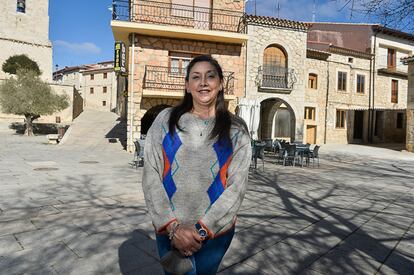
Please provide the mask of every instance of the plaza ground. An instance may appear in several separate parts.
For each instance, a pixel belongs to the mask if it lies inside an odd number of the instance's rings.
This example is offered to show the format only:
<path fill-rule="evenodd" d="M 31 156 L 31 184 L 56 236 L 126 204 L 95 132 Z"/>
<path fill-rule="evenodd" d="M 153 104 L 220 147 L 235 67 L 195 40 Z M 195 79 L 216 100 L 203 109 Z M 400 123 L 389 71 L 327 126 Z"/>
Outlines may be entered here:
<path fill-rule="evenodd" d="M 289 167 L 277 165 L 273 158 L 268 158 L 263 172 L 260 161 L 257 170 L 251 170 L 248 190 L 240 211 L 234 240 L 220 267 L 221 274 L 413 274 L 414 267 L 414 154 L 370 146 L 350 145 L 322 145 L 320 167 Z M 162 274 L 158 259 L 151 222 L 147 214 L 141 187 L 142 168 L 135 169 L 128 165 L 133 156 L 122 150 L 119 143 L 110 143 L 107 138 L 95 143 L 93 138 L 56 145 L 48 145 L 45 136 L 26 137 L 14 134 L 6 122 L 0 125 L 0 274 Z"/>

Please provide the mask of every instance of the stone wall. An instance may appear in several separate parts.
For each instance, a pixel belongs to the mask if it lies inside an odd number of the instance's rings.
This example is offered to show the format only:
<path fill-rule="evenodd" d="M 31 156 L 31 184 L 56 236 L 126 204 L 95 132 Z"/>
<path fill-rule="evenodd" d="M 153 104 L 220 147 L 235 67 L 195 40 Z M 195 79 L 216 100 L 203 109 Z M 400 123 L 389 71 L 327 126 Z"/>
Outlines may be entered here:
<path fill-rule="evenodd" d="M 409 63 L 408 74 L 408 90 L 407 101 L 406 122 L 406 149 L 411 152 L 414 152 L 414 60 L 413 60 Z"/>
<path fill-rule="evenodd" d="M 148 98 L 143 98 L 145 70 L 147 65 L 155 66 L 168 67 L 169 63 L 169 51 L 196 54 L 211 54 L 221 65 L 224 71 L 234 72 L 234 96 L 239 97 L 244 95 L 244 52 L 242 45 L 206 42 L 187 40 L 172 39 L 157 37 L 143 36 L 139 35 L 137 39 L 135 50 L 135 59 L 129 62 L 134 66 L 133 96 L 129 94 L 128 105 L 128 133 L 131 129 L 130 113 L 134 113 L 132 132 L 132 139 L 139 138 L 141 126 L 140 122 L 142 118 L 149 109 L 148 108 L 154 107 L 153 104 L 148 105 Z M 166 96 L 165 99 L 156 99 L 161 104 L 171 105 L 178 103 L 177 98 Z M 234 111 L 236 104 L 235 102 L 229 102 L 229 108 Z M 177 91 L 180 99 L 185 91 Z M 131 46 L 129 55 L 132 59 L 132 48 Z M 130 91 L 132 84 L 130 80 Z M 132 96 L 134 102 L 131 104 Z M 132 151 L 132 145 L 130 146 Z"/>

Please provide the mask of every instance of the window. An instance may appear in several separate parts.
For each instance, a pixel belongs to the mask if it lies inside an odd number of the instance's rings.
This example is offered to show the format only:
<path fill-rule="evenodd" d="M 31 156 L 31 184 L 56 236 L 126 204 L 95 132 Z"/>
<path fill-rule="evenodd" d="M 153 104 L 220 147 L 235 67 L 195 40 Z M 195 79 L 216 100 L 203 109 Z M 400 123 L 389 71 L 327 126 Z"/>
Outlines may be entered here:
<path fill-rule="evenodd" d="M 287 88 L 287 56 L 282 48 L 275 45 L 267 47 L 264 51 L 263 59 L 263 63 L 262 74 L 263 72 L 262 81 L 262 87 L 283 88 Z"/>
<path fill-rule="evenodd" d="M 313 107 L 305 107 L 305 119 L 309 120 L 313 120 L 314 122 L 315 118 L 315 108 Z"/>
<path fill-rule="evenodd" d="M 338 74 L 338 85 L 337 87 L 338 91 L 346 91 L 347 74 L 348 73 L 344 72 L 339 71 Z"/>
<path fill-rule="evenodd" d="M 338 110 L 340 109 L 336 110 L 336 128 L 345 128 L 346 112 L 345 110 Z"/>
<path fill-rule="evenodd" d="M 94 88 L 92 86 L 90 89 L 90 94 L 94 94 Z"/>
<path fill-rule="evenodd" d="M 312 73 L 309 74 L 308 84 L 308 88 L 315 89 L 317 89 L 317 75 Z"/>
<path fill-rule="evenodd" d="M 94 80 L 94 74 L 91 74 L 90 76 L 90 80 Z"/>
<path fill-rule="evenodd" d="M 354 59 L 351 57 L 348 58 L 348 63 L 353 63 Z"/>
<path fill-rule="evenodd" d="M 103 78 L 106 79 L 107 79 L 107 73 L 105 73 L 107 72 L 103 73 Z"/>
<path fill-rule="evenodd" d="M 25 7 L 26 9 L 25 0 L 17 0 L 17 9 L 16 11 L 21 13 L 25 13 Z"/>
<path fill-rule="evenodd" d="M 103 93 L 107 93 L 107 87 L 105 85 L 103 88 Z"/>
<path fill-rule="evenodd" d="M 395 49 L 388 48 L 390 49 L 388 49 L 387 60 L 387 68 L 390 69 L 395 69 L 396 67 L 396 53 Z"/>
<path fill-rule="evenodd" d="M 398 81 L 396 80 L 392 80 L 391 87 L 391 103 L 398 103 Z"/>
<path fill-rule="evenodd" d="M 177 74 L 185 76 L 187 67 L 194 55 L 185 53 L 178 53 L 170 52 L 169 63 L 169 72 L 175 74 Z"/>
<path fill-rule="evenodd" d="M 396 126 L 397 129 L 402 129 L 403 127 L 403 113 L 399 112 L 401 113 L 397 113 L 397 117 Z"/>
<path fill-rule="evenodd" d="M 356 91 L 357 93 L 361 93 L 361 94 L 365 93 L 365 75 L 361 75 L 357 74 L 357 84 Z"/>
<path fill-rule="evenodd" d="M 106 101 L 102 101 L 102 106 L 106 106 Z"/>

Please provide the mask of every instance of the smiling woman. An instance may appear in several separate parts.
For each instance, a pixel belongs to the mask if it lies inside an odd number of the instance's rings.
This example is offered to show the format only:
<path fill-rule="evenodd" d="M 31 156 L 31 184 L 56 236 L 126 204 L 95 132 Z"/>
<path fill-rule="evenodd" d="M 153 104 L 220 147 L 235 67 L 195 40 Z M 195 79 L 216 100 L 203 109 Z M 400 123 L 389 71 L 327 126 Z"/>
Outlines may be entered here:
<path fill-rule="evenodd" d="M 225 106 L 223 84 L 223 72 L 217 61 L 207 54 L 194 58 L 188 65 L 185 80 L 186 89 L 183 101 L 177 107 L 164 109 L 158 116 L 149 130 L 146 140 L 143 185 L 145 200 L 155 228 L 159 255 L 165 271 L 180 274 L 207 274 L 215 274 L 223 257 L 227 250 L 233 237 L 237 213 L 246 191 L 248 172 L 251 156 L 250 138 L 244 122 L 230 113 Z"/>

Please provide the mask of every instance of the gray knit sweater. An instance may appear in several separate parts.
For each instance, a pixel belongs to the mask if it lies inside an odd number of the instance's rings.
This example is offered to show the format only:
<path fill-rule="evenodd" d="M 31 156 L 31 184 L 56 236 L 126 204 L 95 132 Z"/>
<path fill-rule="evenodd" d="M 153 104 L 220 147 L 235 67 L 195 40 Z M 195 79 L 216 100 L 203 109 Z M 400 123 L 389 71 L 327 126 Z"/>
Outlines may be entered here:
<path fill-rule="evenodd" d="M 184 114 L 180 119 L 179 123 L 183 131 L 178 131 L 171 137 L 168 128 L 168 120 L 172 109 L 168 108 L 158 115 L 148 132 L 146 140 L 144 162 L 143 189 L 147 206 L 157 232 L 161 232 L 174 220 L 184 224 L 192 224 L 199 222 L 209 231 L 210 237 L 222 232 L 231 228 L 236 219 L 236 215 L 246 191 L 251 154 L 250 137 L 242 127 L 231 126 L 232 147 L 224 145 L 216 140 L 210 140 L 209 135 L 214 126 L 214 118 L 207 120 L 203 120 L 190 113 Z"/>

